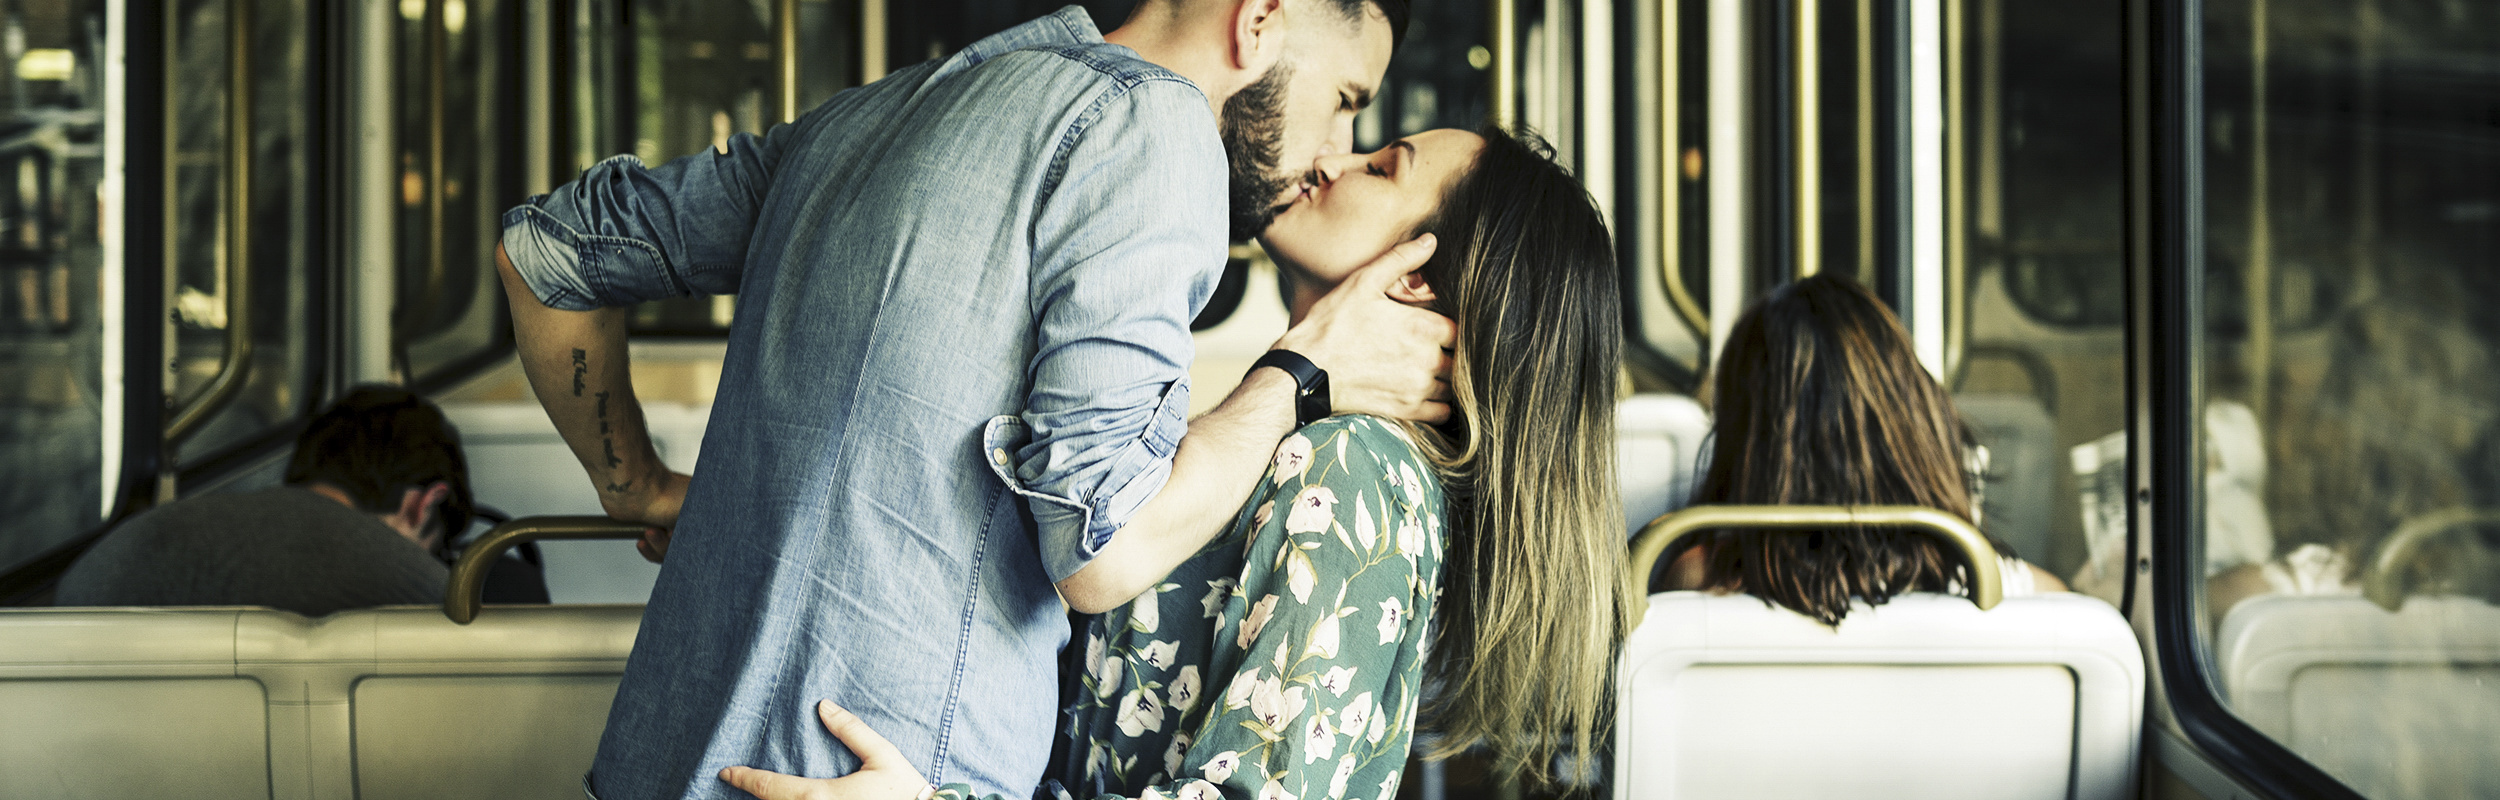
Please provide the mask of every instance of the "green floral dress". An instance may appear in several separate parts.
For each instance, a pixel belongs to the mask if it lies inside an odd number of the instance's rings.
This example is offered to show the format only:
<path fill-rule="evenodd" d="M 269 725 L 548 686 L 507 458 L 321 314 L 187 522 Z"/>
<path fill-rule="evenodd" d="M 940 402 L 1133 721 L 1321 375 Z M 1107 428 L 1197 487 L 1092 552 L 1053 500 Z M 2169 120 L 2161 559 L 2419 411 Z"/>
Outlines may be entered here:
<path fill-rule="evenodd" d="M 1377 418 L 1342 415 L 1308 425 L 1281 443 L 1267 474 L 1225 533 L 1128 607 L 1096 616 L 1086 636 L 1082 698 L 1071 711 L 1072 762 L 1053 773 L 1073 796 L 1154 800 L 1391 800 L 1408 756 L 1431 617 L 1442 567 L 1442 487 L 1401 432 Z M 964 800 L 968 785 L 941 786 L 939 799 Z"/>

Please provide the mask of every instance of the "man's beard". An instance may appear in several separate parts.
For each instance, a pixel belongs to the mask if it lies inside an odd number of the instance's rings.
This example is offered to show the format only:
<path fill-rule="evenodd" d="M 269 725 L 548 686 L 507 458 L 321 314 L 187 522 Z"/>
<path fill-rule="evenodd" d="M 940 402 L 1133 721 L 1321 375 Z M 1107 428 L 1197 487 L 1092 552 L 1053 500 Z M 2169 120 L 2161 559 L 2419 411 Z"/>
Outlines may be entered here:
<path fill-rule="evenodd" d="M 1233 241 L 1248 241 L 1264 231 L 1280 210 L 1276 200 L 1295 184 L 1299 173 L 1280 171 L 1286 85 L 1293 70 L 1281 60 L 1260 79 L 1232 96 L 1223 106 L 1219 130 L 1229 163 L 1230 233 Z"/>

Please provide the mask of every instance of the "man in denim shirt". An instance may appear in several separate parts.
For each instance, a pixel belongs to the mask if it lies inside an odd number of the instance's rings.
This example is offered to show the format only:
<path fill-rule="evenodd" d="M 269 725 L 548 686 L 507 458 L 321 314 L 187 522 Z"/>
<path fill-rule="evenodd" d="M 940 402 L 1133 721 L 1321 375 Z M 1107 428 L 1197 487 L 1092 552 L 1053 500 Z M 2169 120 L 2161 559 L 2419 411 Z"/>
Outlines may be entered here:
<path fill-rule="evenodd" d="M 1346 147 L 1351 121 L 1379 82 L 1404 19 L 1403 0 L 1149 0 L 1106 37 L 1074 6 L 835 98 L 792 123 L 654 168 L 620 157 L 507 213 L 499 255 L 524 365 L 536 391 L 615 517 L 675 530 L 646 544 L 667 553 L 586 788 L 609 800 L 727 795 L 714 775 L 731 764 L 823 778 L 849 773 L 857 762 L 818 727 L 811 703 L 833 698 L 892 739 L 926 776 L 1017 796 L 1031 791 L 1050 751 L 1056 696 L 1055 656 L 1068 635 L 1059 596 L 1088 613 L 1122 604 L 1197 549 L 1230 517 L 1295 419 L 1293 377 L 1258 369 L 1216 411 L 1188 421 L 1189 324 L 1219 276 L 1228 239 L 1257 233 L 1317 155 Z M 1382 292 L 1430 253 L 1428 240 L 1394 250 L 1277 342 L 1329 371 L 1337 410 L 1436 421 L 1449 320 L 1389 301 Z M 627 375 L 624 305 L 667 297 L 735 292 L 740 300 L 698 477 L 670 474 L 652 451 Z"/>

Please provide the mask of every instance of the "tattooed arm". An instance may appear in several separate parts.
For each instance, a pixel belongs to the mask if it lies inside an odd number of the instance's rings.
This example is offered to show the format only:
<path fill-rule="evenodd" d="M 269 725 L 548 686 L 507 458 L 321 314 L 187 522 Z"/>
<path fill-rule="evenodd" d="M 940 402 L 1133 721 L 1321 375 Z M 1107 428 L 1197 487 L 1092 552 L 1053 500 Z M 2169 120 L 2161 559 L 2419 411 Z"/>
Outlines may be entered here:
<path fill-rule="evenodd" d="M 666 550 L 667 530 L 675 524 L 687 477 L 671 471 L 661 462 L 648 434 L 641 408 L 630 383 L 626 330 L 629 308 L 617 307 L 574 312 L 546 306 L 522 280 L 500 243 L 495 254 L 512 313 L 517 349 L 533 390 L 567 444 L 584 466 L 608 517 L 651 526 L 642 544 L 644 555 L 656 562 Z"/>

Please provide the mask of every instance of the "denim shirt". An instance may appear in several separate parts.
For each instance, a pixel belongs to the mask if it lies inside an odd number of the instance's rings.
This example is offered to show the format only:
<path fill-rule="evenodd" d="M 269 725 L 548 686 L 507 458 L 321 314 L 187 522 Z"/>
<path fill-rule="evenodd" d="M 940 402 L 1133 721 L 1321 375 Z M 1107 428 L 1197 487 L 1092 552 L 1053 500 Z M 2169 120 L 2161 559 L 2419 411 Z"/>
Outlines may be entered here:
<path fill-rule="evenodd" d="M 1190 82 L 1104 40 L 1083 10 L 1072 6 L 870 85 L 844 92 L 790 124 L 653 168 L 620 156 L 504 215 L 504 246 L 531 290 L 550 307 L 581 310 L 698 294 L 739 295 L 715 407 L 670 552 L 647 608 L 590 777 L 604 800 L 730 795 L 715 773 L 732 764 L 823 778 L 851 772 L 857 761 L 821 729 L 811 705 L 831 697 L 893 741 L 928 778 L 1021 797 L 1032 791 L 1049 755 L 1057 695 L 1056 657 L 1070 630 L 1052 583 L 1079 570 L 1167 479 L 1188 406 L 1189 322 L 1212 291 L 1226 255 L 1225 158 L 1207 96 Z"/>

